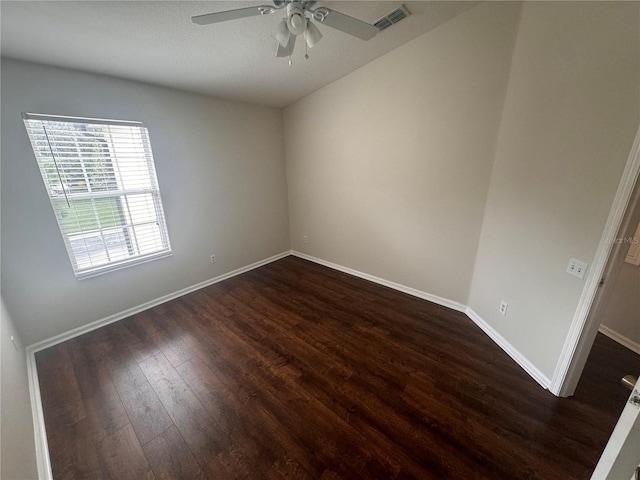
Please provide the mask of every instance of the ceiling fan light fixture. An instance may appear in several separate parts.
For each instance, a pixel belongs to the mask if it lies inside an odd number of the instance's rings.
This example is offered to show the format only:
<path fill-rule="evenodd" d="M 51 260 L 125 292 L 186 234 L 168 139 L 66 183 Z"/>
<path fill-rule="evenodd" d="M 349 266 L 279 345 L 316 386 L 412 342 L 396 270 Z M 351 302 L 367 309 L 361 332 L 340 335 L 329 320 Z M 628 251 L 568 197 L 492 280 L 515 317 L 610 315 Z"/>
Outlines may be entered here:
<path fill-rule="evenodd" d="M 308 47 L 309 48 L 313 48 L 322 38 L 322 34 L 318 28 L 309 20 L 307 23 L 307 27 L 304 33 L 304 38 Z"/>
<path fill-rule="evenodd" d="M 303 9 L 299 6 L 298 2 L 294 2 L 287 5 L 287 25 L 290 33 L 294 35 L 300 35 L 305 31 L 307 22 Z"/>
<path fill-rule="evenodd" d="M 286 48 L 288 44 L 291 34 L 288 27 L 287 20 L 283 19 L 277 26 L 275 31 L 272 36 L 275 38 L 282 47 L 282 48 Z"/>
<path fill-rule="evenodd" d="M 206 25 L 213 24 L 256 16 L 263 16 L 273 13 L 278 10 L 286 11 L 286 16 L 279 22 L 271 36 L 278 42 L 276 57 L 291 57 L 297 36 L 301 35 L 304 37 L 307 49 L 313 47 L 322 39 L 323 35 L 312 21 L 318 22 L 328 27 L 363 40 L 368 40 L 372 38 L 380 31 L 377 26 L 323 6 L 313 10 L 317 0 L 272 0 L 273 5 L 258 5 L 211 13 L 192 17 L 192 21 L 199 25 Z M 308 54 L 305 50 L 305 58 L 308 58 Z"/>

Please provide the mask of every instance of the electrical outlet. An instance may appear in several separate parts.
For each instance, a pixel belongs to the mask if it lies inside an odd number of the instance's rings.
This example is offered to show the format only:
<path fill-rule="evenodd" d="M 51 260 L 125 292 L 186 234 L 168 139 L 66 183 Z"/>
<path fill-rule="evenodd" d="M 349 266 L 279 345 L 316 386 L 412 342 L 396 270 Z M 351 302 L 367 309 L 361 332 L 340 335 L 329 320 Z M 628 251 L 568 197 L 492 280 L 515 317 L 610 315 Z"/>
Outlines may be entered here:
<path fill-rule="evenodd" d="M 211 254 L 213 255 L 210 255 L 210 262 L 211 264 L 215 264 L 216 263 L 216 259 L 215 254 Z"/>
<path fill-rule="evenodd" d="M 504 302 L 506 301 L 501 301 L 499 309 L 500 314 L 505 315 L 506 315 L 508 307 L 508 303 Z"/>
<path fill-rule="evenodd" d="M 571 258 L 567 267 L 566 272 L 578 278 L 583 279 L 587 269 L 588 264 L 576 259 Z"/>
<path fill-rule="evenodd" d="M 306 235 L 304 235 L 303 239 L 304 243 L 308 243 L 308 236 Z"/>

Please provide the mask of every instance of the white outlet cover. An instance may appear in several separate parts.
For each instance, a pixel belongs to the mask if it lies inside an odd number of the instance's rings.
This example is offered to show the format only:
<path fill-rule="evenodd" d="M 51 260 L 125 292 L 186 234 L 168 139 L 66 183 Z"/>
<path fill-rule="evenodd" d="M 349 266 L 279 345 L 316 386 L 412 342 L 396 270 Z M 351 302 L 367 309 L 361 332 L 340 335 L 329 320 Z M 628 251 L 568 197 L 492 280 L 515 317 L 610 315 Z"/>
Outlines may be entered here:
<path fill-rule="evenodd" d="M 588 264 L 577 259 L 571 258 L 567 267 L 566 272 L 578 278 L 583 279 L 587 269 Z"/>
<path fill-rule="evenodd" d="M 500 305 L 499 311 L 502 315 L 506 315 L 506 314 L 508 307 L 508 303 L 507 303 L 504 301 L 502 301 Z"/>

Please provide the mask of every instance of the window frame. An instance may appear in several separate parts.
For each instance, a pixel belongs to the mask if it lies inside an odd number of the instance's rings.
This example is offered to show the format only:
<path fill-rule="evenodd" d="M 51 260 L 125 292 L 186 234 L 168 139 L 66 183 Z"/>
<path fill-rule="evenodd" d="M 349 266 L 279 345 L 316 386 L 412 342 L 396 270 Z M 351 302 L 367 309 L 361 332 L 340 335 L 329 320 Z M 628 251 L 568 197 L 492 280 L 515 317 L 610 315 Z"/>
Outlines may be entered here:
<path fill-rule="evenodd" d="M 75 276 L 78 281 L 173 255 L 172 251 L 148 129 L 142 122 L 31 113 L 22 113 L 24 124 Z M 63 160 L 61 165 L 83 171 L 84 191 L 75 191 L 66 182 L 69 178 L 69 170 L 61 172 L 56 156 L 66 158 L 62 150 L 75 143 L 75 151 L 73 161 Z M 84 124 L 82 128 L 67 126 L 68 135 L 58 133 L 52 144 L 46 128 L 55 124 Z M 110 212 L 112 225 L 102 226 L 103 218 L 97 207 L 98 202 L 110 204 L 109 199 L 113 200 Z M 64 222 L 62 204 L 66 204 L 73 212 L 78 231 Z M 104 183 L 96 190 L 87 172 L 89 166 L 104 170 L 96 177 Z M 87 243 L 97 238 L 103 251 L 92 256 Z M 92 213 L 78 214 L 78 202 L 87 201 Z M 133 154 L 118 154 L 115 150 L 135 146 L 140 149 Z M 117 141 L 118 134 L 111 131 L 112 126 L 118 132 L 130 134 L 133 140 Z M 119 250 L 108 246 L 107 235 L 116 235 Z M 92 128 L 96 125 L 107 126 L 99 140 Z M 95 163 L 95 154 L 86 151 L 100 146 L 98 156 L 104 158 Z M 74 250 L 73 241 L 83 241 L 83 246 Z M 80 225 L 88 221 L 97 227 L 92 229 Z M 122 172 L 134 166 L 135 175 Z M 144 211 L 139 207 L 131 207 L 135 202 L 144 204 Z M 143 182 L 134 189 L 127 183 Z M 59 183 L 52 183 L 51 178 L 57 179 Z M 151 238 L 148 244 L 141 240 Z M 147 220 L 139 221 L 145 214 Z M 87 259 L 81 257 L 83 251 Z M 41 127 L 42 133 L 36 132 Z"/>

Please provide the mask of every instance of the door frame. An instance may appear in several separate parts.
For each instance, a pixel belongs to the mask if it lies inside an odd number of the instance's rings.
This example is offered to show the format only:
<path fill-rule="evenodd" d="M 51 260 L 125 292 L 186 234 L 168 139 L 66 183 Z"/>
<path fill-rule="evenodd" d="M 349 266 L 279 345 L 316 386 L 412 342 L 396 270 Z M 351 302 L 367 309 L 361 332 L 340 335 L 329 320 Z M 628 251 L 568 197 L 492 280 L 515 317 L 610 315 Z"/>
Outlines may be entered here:
<path fill-rule="evenodd" d="M 554 394 L 561 397 L 572 396 L 580 378 L 599 326 L 596 313 L 606 290 L 599 288 L 601 279 L 605 278 L 613 262 L 609 261 L 616 252 L 616 244 L 613 240 L 618 235 L 629 206 L 633 200 L 632 196 L 640 175 L 640 126 L 639 126 L 624 170 L 599 244 L 592 265 L 579 301 L 567 336 L 553 375 L 549 389 Z"/>

